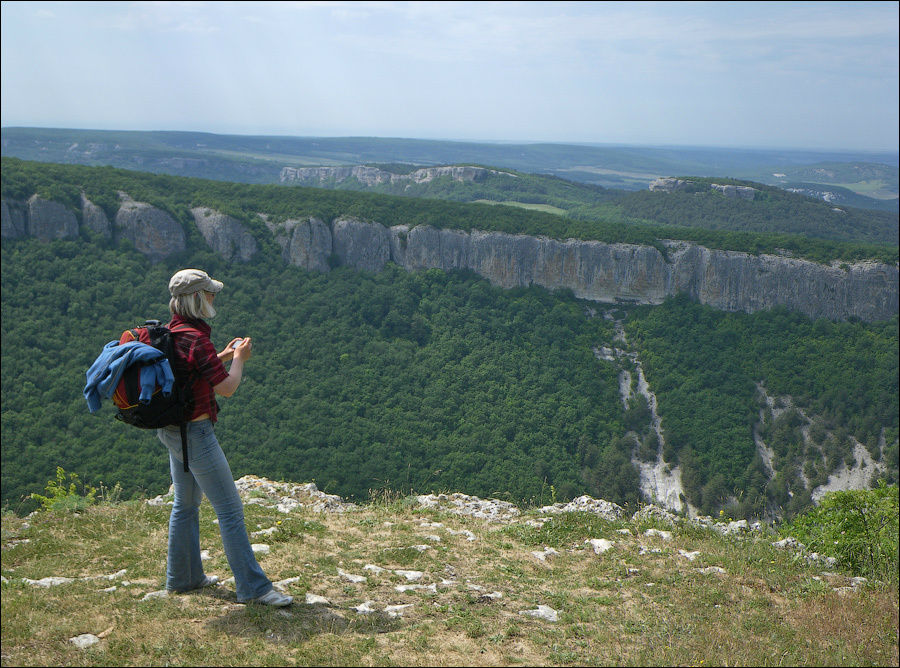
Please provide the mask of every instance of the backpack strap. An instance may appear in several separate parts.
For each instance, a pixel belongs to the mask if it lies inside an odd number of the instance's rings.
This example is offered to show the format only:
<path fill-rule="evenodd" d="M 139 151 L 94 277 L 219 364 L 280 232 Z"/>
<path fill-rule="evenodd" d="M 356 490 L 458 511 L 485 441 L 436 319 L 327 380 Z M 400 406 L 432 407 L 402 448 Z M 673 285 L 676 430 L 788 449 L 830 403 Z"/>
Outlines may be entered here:
<path fill-rule="evenodd" d="M 187 421 L 183 421 L 179 424 L 182 446 L 183 464 L 184 472 L 186 473 L 190 472 L 188 462 L 187 433 Z"/>
<path fill-rule="evenodd" d="M 185 418 L 179 425 L 182 445 L 183 465 L 184 472 L 189 473 L 187 438 L 187 421 Z M 188 325 L 177 325 L 174 327 L 169 327 L 169 331 L 173 333 L 178 332 L 192 332 L 202 334 L 199 330 Z M 192 370 L 185 381 L 185 385 L 189 386 L 193 384 L 194 379 L 198 375 L 195 370 Z"/>

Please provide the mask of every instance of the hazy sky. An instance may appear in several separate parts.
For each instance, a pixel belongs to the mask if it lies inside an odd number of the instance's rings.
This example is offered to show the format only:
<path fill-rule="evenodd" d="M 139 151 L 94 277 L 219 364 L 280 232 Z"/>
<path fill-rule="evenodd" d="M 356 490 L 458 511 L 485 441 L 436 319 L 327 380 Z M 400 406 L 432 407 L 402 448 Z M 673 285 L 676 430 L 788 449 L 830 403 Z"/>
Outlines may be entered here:
<path fill-rule="evenodd" d="M 194 130 L 221 133 L 383 137 L 883 150 L 898 151 L 898 97 L 898 2 L 253 2 L 2 2 L 2 81 L 0 119 L 3 125 L 149 130 Z"/>

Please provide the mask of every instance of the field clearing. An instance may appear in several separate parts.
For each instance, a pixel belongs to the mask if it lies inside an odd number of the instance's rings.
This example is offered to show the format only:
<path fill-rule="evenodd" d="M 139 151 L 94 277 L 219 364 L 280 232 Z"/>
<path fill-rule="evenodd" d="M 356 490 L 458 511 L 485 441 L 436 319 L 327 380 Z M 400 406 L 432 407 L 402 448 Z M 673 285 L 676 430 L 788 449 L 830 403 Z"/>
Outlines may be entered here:
<path fill-rule="evenodd" d="M 823 183 L 823 185 L 829 185 L 846 188 L 860 195 L 882 200 L 896 199 L 898 196 L 898 192 L 897 188 L 882 180 L 873 180 L 850 183 Z"/>
<path fill-rule="evenodd" d="M 482 199 L 472 201 L 476 203 L 494 205 L 501 205 L 512 206 L 559 215 L 566 215 L 566 210 L 551 205 L 527 203 L 512 201 L 498 201 Z"/>
<path fill-rule="evenodd" d="M 272 153 L 258 153 L 220 149 L 202 149 L 202 153 L 229 158 L 259 160 L 267 162 L 282 162 L 286 166 L 336 166 L 345 165 L 349 163 L 355 164 L 359 161 L 348 155 L 346 160 L 331 159 L 318 156 Z"/>

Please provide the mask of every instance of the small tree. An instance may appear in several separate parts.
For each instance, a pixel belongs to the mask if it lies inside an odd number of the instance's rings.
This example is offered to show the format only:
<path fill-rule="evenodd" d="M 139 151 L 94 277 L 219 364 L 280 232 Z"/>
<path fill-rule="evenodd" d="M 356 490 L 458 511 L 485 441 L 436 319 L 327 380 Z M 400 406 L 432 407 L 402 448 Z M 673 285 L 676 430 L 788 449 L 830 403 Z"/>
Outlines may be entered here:
<path fill-rule="evenodd" d="M 39 502 L 44 510 L 78 510 L 93 504 L 98 490 L 92 486 L 83 484 L 76 473 L 67 474 L 59 465 L 56 469 L 56 479 L 48 481 L 45 490 L 49 496 L 32 493 L 30 497 Z M 78 493 L 79 486 L 83 493 Z"/>

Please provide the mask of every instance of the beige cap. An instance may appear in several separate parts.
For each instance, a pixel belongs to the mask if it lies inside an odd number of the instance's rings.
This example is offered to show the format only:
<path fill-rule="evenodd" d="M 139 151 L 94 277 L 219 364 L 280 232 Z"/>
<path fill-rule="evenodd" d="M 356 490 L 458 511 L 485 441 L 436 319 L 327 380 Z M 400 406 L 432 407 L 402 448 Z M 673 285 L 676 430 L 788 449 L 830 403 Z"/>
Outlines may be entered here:
<path fill-rule="evenodd" d="M 224 286 L 222 282 L 212 279 L 206 272 L 196 269 L 185 269 L 179 271 L 173 275 L 169 282 L 169 291 L 173 297 L 192 294 L 202 290 L 213 293 L 218 293 Z"/>

